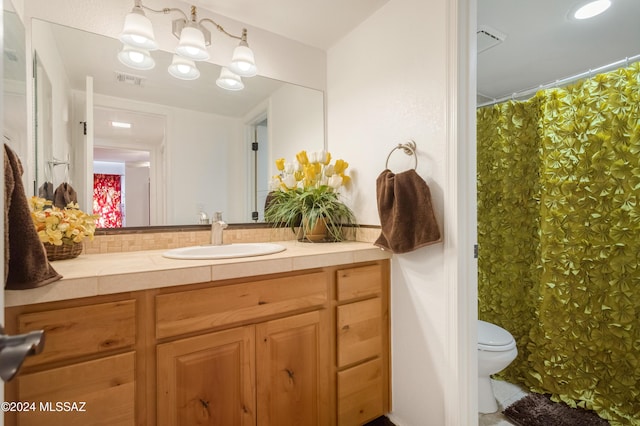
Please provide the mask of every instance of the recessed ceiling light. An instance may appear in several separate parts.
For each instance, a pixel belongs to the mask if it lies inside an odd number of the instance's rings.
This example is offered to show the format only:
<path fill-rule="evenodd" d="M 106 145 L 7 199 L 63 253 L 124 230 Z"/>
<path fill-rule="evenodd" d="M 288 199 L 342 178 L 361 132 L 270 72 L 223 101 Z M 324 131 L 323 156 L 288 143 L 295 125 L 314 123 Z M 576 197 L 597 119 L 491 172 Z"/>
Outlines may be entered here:
<path fill-rule="evenodd" d="M 128 129 L 132 127 L 132 124 L 127 122 L 124 122 L 112 121 L 111 124 L 112 127 L 119 128 L 124 128 Z"/>
<path fill-rule="evenodd" d="M 594 0 L 596 1 L 591 1 L 578 7 L 573 14 L 574 18 L 579 20 L 588 19 L 598 15 L 602 13 L 608 9 L 611 5 L 611 0 Z"/>

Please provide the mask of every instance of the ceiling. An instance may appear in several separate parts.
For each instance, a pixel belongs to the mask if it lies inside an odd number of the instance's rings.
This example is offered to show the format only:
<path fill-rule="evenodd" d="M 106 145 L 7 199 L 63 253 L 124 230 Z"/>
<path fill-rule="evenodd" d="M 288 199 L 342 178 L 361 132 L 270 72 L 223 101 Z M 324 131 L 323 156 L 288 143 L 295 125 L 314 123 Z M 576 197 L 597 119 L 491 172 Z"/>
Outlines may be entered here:
<path fill-rule="evenodd" d="M 390 0 L 331 0 L 311 1 L 289 0 L 191 0 L 194 4 L 246 24 L 266 30 L 311 46 L 326 50 L 360 24 Z"/>
<path fill-rule="evenodd" d="M 479 104 L 494 98 L 501 98 L 523 90 L 533 88 L 594 69 L 640 54 L 640 0 L 612 0 L 612 6 L 602 14 L 589 20 L 580 21 L 569 19 L 569 11 L 582 2 L 578 0 L 478 0 L 478 27 L 487 26 L 506 35 L 506 40 L 478 54 L 477 87 Z"/>

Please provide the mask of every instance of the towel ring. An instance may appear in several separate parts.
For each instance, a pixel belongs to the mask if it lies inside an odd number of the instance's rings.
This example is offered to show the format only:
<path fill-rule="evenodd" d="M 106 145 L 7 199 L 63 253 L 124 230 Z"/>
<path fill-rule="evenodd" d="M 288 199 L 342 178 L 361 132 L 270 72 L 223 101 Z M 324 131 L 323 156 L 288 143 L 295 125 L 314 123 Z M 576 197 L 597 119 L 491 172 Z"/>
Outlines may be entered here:
<path fill-rule="evenodd" d="M 388 169 L 388 162 L 391 156 L 396 150 L 400 149 L 407 155 L 414 157 L 414 170 L 417 170 L 418 161 L 416 153 L 415 154 L 416 148 L 416 143 L 412 140 L 411 140 L 404 144 L 399 144 L 391 150 L 386 159 L 385 168 Z"/>

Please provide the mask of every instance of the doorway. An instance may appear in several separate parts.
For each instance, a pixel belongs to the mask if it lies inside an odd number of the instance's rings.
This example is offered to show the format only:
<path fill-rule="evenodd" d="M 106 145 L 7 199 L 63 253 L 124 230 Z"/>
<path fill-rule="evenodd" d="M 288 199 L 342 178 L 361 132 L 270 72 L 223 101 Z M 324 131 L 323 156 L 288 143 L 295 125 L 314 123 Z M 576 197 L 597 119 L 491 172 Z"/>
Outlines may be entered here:
<path fill-rule="evenodd" d="M 150 226 L 150 151 L 142 151 L 100 147 L 94 147 L 94 153 L 93 174 L 94 178 L 93 205 L 93 214 L 99 215 L 98 228 L 111 228 L 145 226 Z"/>
<path fill-rule="evenodd" d="M 94 183 L 97 175 L 115 175 L 121 178 L 101 177 L 101 182 L 111 183 L 120 182 L 118 193 L 115 188 L 102 185 L 94 185 L 93 205 L 95 214 L 113 213 L 112 220 L 101 218 L 101 223 L 116 223 L 118 214 L 114 206 L 108 204 L 119 198 L 120 213 L 122 217 L 122 227 L 133 227 L 163 224 L 165 214 L 163 181 L 164 171 L 163 150 L 165 138 L 166 116 L 127 110 L 96 106 L 94 110 L 94 144 L 93 155 Z"/>
<path fill-rule="evenodd" d="M 269 132 L 267 112 L 263 112 L 247 124 L 247 136 L 251 149 L 248 169 L 250 170 L 249 189 L 248 193 L 250 194 L 249 206 L 251 206 L 251 220 L 257 222 L 263 222 L 265 204 L 269 190 L 269 161 L 270 155 Z"/>

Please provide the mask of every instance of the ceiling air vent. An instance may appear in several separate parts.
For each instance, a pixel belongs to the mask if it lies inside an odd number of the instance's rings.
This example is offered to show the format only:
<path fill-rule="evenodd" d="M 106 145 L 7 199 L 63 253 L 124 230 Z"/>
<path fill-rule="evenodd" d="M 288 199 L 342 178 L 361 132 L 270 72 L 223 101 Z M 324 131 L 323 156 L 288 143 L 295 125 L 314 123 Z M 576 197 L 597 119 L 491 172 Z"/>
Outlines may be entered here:
<path fill-rule="evenodd" d="M 482 25 L 478 27 L 477 34 L 477 53 L 480 53 L 489 49 L 503 42 L 506 38 L 506 34 L 500 32 L 490 27 Z"/>
<path fill-rule="evenodd" d="M 145 79 L 145 77 L 143 77 L 131 74 L 115 71 L 116 79 L 119 82 L 128 84 L 136 86 L 142 86 L 142 84 Z"/>
<path fill-rule="evenodd" d="M 17 62 L 18 60 L 18 56 L 16 50 L 5 48 L 4 51 L 4 55 L 6 59 L 12 62 Z"/>

